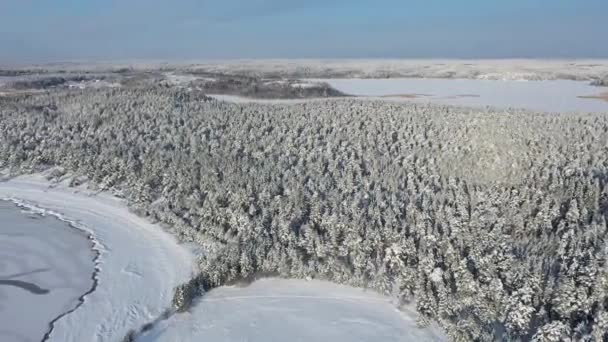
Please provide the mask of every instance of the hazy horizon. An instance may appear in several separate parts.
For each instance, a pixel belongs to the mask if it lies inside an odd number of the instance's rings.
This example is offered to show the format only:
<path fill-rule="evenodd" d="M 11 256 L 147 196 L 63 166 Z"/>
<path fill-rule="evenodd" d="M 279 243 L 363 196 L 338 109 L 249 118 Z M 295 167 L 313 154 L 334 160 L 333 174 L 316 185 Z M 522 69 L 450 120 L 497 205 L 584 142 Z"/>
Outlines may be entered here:
<path fill-rule="evenodd" d="M 600 44 L 608 36 L 607 1 L 588 0 L 583 3 L 564 0 L 517 0 L 506 3 L 498 3 L 476 0 L 460 3 L 435 0 L 325 1 L 315 0 L 303 2 L 270 0 L 240 0 L 212 1 L 178 0 L 168 3 L 158 0 L 91 1 L 61 0 L 50 2 L 38 0 L 5 0 L 0 5 L 0 63 L 16 64 L 77 61 L 96 62 L 121 61 L 166 61 L 268 59 L 567 59 L 608 59 L 608 44 Z"/>

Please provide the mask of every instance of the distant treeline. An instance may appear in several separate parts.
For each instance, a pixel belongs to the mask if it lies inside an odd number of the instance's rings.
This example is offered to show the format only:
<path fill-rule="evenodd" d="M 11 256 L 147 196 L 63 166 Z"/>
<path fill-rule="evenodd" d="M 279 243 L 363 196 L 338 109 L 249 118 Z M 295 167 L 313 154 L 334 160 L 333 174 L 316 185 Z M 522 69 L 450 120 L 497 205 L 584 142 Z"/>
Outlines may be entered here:
<path fill-rule="evenodd" d="M 591 82 L 593 83 L 590 84 L 597 86 L 603 86 L 608 87 L 608 75 L 606 75 L 602 78 L 599 78 Z"/>
<path fill-rule="evenodd" d="M 235 95 L 255 98 L 282 99 L 316 98 L 325 97 L 343 97 L 347 95 L 333 88 L 328 83 L 307 83 L 297 80 L 270 79 L 238 75 L 227 75 L 219 73 L 203 73 L 199 72 L 187 73 L 168 73 L 161 70 L 152 70 L 146 71 L 140 70 L 120 69 L 110 72 L 64 72 L 52 74 L 42 70 L 38 73 L 32 71 L 0 70 L 0 77 L 7 77 L 0 85 L 0 90 L 20 92 L 18 91 L 38 90 L 58 91 L 63 88 L 78 87 L 124 87 L 128 88 L 173 87 L 201 91 L 211 94 Z M 95 82 L 107 81 L 101 84 Z M 172 78 L 178 80 L 173 82 Z"/>
<path fill-rule="evenodd" d="M 201 275 L 176 291 L 176 308 L 183 308 L 196 287 L 210 288 L 259 274 L 278 274 L 285 277 L 313 277 L 378 290 L 406 303 L 414 300 L 423 322 L 437 320 L 454 341 L 521 340 L 550 341 L 604 341 L 608 339 L 608 227 L 608 114 L 540 114 L 512 111 L 493 112 L 428 105 L 383 103 L 348 99 L 288 105 L 234 104 L 212 101 L 199 92 L 168 88 L 87 90 L 0 98 L 0 165 L 17 174 L 58 166 L 101 187 L 126 197 L 134 210 L 169 225 L 182 240 L 199 243 L 205 251 L 200 261 Z"/>

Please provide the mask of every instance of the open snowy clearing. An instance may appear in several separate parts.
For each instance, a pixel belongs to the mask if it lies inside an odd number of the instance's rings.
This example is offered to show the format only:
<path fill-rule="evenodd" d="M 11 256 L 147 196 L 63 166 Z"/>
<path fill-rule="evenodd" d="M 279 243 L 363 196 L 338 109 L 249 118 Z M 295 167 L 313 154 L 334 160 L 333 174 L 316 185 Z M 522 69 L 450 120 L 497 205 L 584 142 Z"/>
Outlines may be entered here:
<path fill-rule="evenodd" d="M 129 212 L 121 201 L 106 194 L 91 196 L 86 192 L 59 186 L 51 189 L 42 176 L 27 176 L 0 183 L 0 198 L 21 200 L 25 203 L 43 209 L 48 214 L 55 214 L 73 222 L 74 225 L 90 232 L 98 242 L 99 258 L 98 284 L 96 290 L 85 297 L 84 302 L 78 309 L 57 321 L 50 336 L 49 341 L 120 341 L 130 329 L 144 324 L 160 315 L 170 304 L 175 286 L 188 280 L 193 271 L 193 259 L 191 253 L 183 247 L 170 235 L 160 228 Z"/>
<path fill-rule="evenodd" d="M 465 106 L 488 106 L 500 108 L 520 108 L 530 110 L 549 112 L 608 112 L 608 102 L 602 100 L 596 96 L 602 89 L 591 85 L 584 81 L 555 80 L 547 81 L 531 81 L 455 79 L 421 79 L 402 78 L 398 79 L 317 79 L 309 81 L 326 82 L 336 89 L 350 95 L 370 97 L 380 97 L 387 100 L 400 101 L 430 102 L 442 104 Z"/>
<path fill-rule="evenodd" d="M 138 338 L 137 342 L 176 341 L 248 341 L 252 342 L 291 341 L 325 341 L 340 342 L 363 341 L 443 341 L 448 340 L 436 326 L 420 328 L 416 325 L 416 313 L 412 310 L 398 311 L 388 298 L 374 292 L 315 280 L 310 281 L 277 279 L 261 279 L 246 287 L 224 287 L 213 290 L 199 300 L 191 312 L 176 315 L 162 322 Z"/>
<path fill-rule="evenodd" d="M 94 289 L 95 258 L 96 254 L 91 250 L 94 245 L 84 232 L 78 230 L 52 216 L 42 216 L 19 207 L 9 201 L 0 201 L 0 341 L 40 341 L 49 330 L 49 323 L 80 305 L 80 298 Z"/>
<path fill-rule="evenodd" d="M 70 188 L 61 183 L 51 187 L 42 175 L 19 177 L 0 183 L 0 198 L 16 200 L 51 215 L 56 215 L 93 235 L 99 252 L 98 267 L 98 283 L 95 291 L 85 296 L 83 304 L 76 310 L 56 321 L 49 341 L 119 341 L 132 329 L 136 329 L 158 318 L 169 307 L 175 286 L 188 280 L 194 269 L 193 254 L 159 227 L 129 212 L 122 201 L 105 193 L 93 194 L 83 188 Z M 137 341 L 315 341 L 320 340 L 343 341 L 438 341 L 447 339 L 437 327 L 419 328 L 415 325 L 417 314 L 412 310 L 398 311 L 388 298 L 370 291 L 318 281 L 263 279 L 244 287 L 224 287 L 213 290 L 197 302 L 190 312 L 175 315 L 159 323 L 139 337 Z"/>

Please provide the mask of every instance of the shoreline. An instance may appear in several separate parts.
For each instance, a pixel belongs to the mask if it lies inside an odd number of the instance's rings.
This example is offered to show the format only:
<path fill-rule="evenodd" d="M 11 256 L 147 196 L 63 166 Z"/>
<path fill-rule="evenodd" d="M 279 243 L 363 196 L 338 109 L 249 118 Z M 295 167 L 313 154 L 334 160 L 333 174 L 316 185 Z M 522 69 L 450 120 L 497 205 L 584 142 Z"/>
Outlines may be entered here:
<path fill-rule="evenodd" d="M 436 322 L 431 322 L 428 326 L 420 327 L 417 320 L 419 316 L 413 303 L 398 307 L 390 297 L 377 292 L 321 280 L 285 279 L 272 277 L 259 279 L 245 286 L 234 285 L 215 288 L 198 298 L 188 312 L 157 320 L 137 334 L 133 341 L 144 342 L 201 341 L 233 342 L 240 341 L 260 342 L 271 341 L 332 341 L 336 342 L 371 341 L 411 342 L 416 341 L 448 341 L 447 336 Z"/>
<path fill-rule="evenodd" d="M 54 329 L 56 322 L 75 311 L 84 304 L 86 297 L 95 291 L 99 283 L 99 274 L 101 270 L 101 265 L 100 261 L 101 251 L 103 247 L 95 237 L 94 232 L 77 222 L 66 217 L 60 213 L 51 210 L 47 210 L 35 204 L 24 201 L 14 197 L 9 197 L 5 198 L 0 198 L 0 200 L 6 201 L 12 203 L 18 208 L 26 210 L 30 213 L 41 216 L 51 216 L 62 222 L 66 223 L 69 228 L 75 230 L 81 234 L 85 234 L 86 239 L 91 243 L 90 248 L 93 254 L 93 273 L 90 275 L 93 282 L 91 288 L 77 298 L 78 303 L 72 308 L 58 315 L 48 322 L 48 328 L 42 338 L 42 342 L 48 341 Z"/>
<path fill-rule="evenodd" d="M 136 341 L 170 341 L 175 338 L 186 341 L 192 339 L 214 337 L 222 341 L 235 341 L 247 335 L 256 341 L 262 341 L 269 336 L 280 338 L 299 334 L 313 338 L 324 337 L 338 337 L 337 341 L 344 341 L 361 336 L 386 336 L 385 332 L 392 331 L 396 341 L 407 341 L 415 337 L 437 341 L 446 340 L 445 334 L 435 322 L 425 329 L 417 326 L 417 314 L 413 306 L 396 307 L 391 298 L 373 291 L 317 280 L 263 278 L 245 286 L 223 286 L 212 290 L 205 296 L 196 299 L 194 305 L 184 313 L 169 313 L 174 288 L 189 281 L 194 274 L 193 253 L 160 226 L 129 212 L 124 201 L 105 192 L 98 193 L 85 188 L 86 184 L 70 189 L 66 180 L 56 183 L 46 180 L 43 173 L 20 176 L 0 182 L 0 197 L 47 215 L 52 215 L 89 234 L 98 249 L 98 270 L 96 287 L 82 296 L 82 302 L 75 308 L 57 317 L 52 328 L 42 341 L 119 341 L 129 337 Z M 286 327 L 274 323 L 281 317 L 285 317 L 285 310 L 297 312 L 291 319 L 292 324 Z M 356 321 L 376 326 L 376 330 L 355 329 L 351 324 Z M 326 328 L 319 315 L 340 323 Z M 217 329 L 207 325 L 215 310 L 217 314 Z M 124 234 L 134 234 L 145 239 L 124 241 Z M 245 312 L 237 320 L 229 313 L 235 310 Z M 145 245 L 145 252 L 137 253 L 132 250 Z M 223 337 L 222 331 L 229 328 L 234 331 Z M 260 316 L 254 315 L 259 310 L 271 310 Z M 138 224 L 120 227 L 124 221 Z M 163 257 L 163 253 L 173 254 L 173 258 Z M 347 316 L 353 321 L 340 321 Z M 326 307 L 319 312 L 318 305 Z M 164 244 L 158 246 L 159 237 Z M 310 301 L 317 303 L 310 307 Z"/>

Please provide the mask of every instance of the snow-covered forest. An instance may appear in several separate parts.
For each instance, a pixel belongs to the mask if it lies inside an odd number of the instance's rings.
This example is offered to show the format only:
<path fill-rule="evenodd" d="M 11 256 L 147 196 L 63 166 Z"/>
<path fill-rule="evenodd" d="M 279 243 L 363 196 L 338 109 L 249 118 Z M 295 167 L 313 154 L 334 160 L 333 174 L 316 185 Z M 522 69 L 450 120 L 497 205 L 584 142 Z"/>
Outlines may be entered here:
<path fill-rule="evenodd" d="M 127 199 L 136 212 L 166 224 L 181 240 L 195 242 L 204 247 L 199 276 L 176 291 L 175 303 L 180 310 L 196 291 L 262 275 L 302 278 L 309 277 L 378 290 L 406 303 L 414 300 L 424 322 L 437 321 L 452 339 L 465 341 L 494 339 L 552 341 L 572 340 L 599 341 L 608 339 L 608 225 L 608 116 L 604 114 L 543 114 L 343 99 L 294 104 L 231 104 L 212 100 L 196 91 L 157 87 L 134 89 L 117 88 L 73 90 L 0 97 L 0 168 L 10 168 L 14 176 L 55 166 L 74 174 L 74 184 L 86 179 Z"/>

